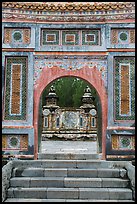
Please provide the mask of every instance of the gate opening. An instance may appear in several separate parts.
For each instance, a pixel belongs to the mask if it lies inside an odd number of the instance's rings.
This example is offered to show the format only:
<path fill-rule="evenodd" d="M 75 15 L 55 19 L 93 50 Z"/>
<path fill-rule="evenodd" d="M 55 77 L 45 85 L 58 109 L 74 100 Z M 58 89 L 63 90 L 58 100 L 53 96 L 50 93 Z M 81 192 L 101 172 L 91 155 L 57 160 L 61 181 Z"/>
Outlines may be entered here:
<path fill-rule="evenodd" d="M 89 149 L 97 153 L 102 153 L 102 120 L 101 105 L 99 96 L 95 88 L 85 80 L 75 77 L 61 77 L 49 83 L 43 91 L 41 95 L 39 108 L 38 139 L 38 144 L 39 152 L 43 152 L 45 151 L 44 147 L 49 148 L 46 142 L 50 142 L 51 145 L 53 141 L 58 141 L 57 144 L 60 141 L 64 141 L 67 146 L 68 141 L 72 141 L 71 146 L 77 141 L 79 141 L 79 144 L 77 148 L 81 148 L 84 152 L 84 144 L 86 144 L 86 147 L 89 146 Z M 82 143 L 80 142 L 85 141 Z"/>

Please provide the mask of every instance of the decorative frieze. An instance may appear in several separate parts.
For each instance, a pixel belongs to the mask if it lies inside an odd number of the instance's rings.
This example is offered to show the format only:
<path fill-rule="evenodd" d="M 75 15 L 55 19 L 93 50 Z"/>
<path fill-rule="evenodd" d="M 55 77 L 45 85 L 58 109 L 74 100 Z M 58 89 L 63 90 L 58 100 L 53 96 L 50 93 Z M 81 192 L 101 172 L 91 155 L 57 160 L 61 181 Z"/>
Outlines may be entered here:
<path fill-rule="evenodd" d="M 52 14 L 46 15 L 40 15 L 32 14 L 32 12 L 31 11 L 29 15 L 28 12 L 26 14 L 18 13 L 14 14 L 10 13 L 4 13 L 2 14 L 2 18 L 8 20 L 14 19 L 14 23 L 16 21 L 25 21 L 27 22 L 28 20 L 32 22 L 36 22 L 36 20 L 40 22 L 66 22 L 91 22 L 89 23 L 97 22 L 101 22 L 103 23 L 109 21 L 109 22 L 111 21 L 113 22 L 119 20 L 123 20 L 130 19 L 134 20 L 135 18 L 135 13 L 132 13 L 132 9 L 129 13 L 116 14 L 112 16 L 114 13 L 110 13 L 106 15 L 105 11 L 104 12 L 105 15 L 101 15 L 104 13 L 102 12 L 100 12 L 100 15 L 93 14 L 93 15 L 88 12 L 86 16 L 84 12 L 84 14 L 79 16 L 78 14 L 70 15 L 72 16 L 58 15 L 50 15 Z"/>
<path fill-rule="evenodd" d="M 81 30 L 71 30 L 73 29 L 67 30 L 55 30 L 41 29 L 41 45 L 74 45 L 72 46 L 79 45 L 89 45 L 93 46 L 97 45 L 101 45 L 100 38 L 101 31 L 99 29 L 93 30 L 95 29 Z"/>
<path fill-rule="evenodd" d="M 8 8 L 24 10 L 42 11 L 49 11 L 53 12 L 58 11 L 93 11 L 102 10 L 106 11 L 117 10 L 123 10 L 123 9 L 127 10 L 134 7 L 134 2 L 116 2 L 118 3 L 108 2 L 99 3 L 93 2 L 88 2 L 83 3 L 75 2 L 66 2 L 63 4 L 62 2 L 56 3 L 58 4 L 46 2 L 39 3 L 37 1 L 36 3 L 26 2 L 25 3 L 21 2 L 3 2 L 2 5 L 3 8 Z"/>
<path fill-rule="evenodd" d="M 38 21 L 43 22 L 89 22 L 93 23 L 95 22 L 116 21 L 122 19 L 122 20 L 129 19 L 135 19 L 135 2 L 102 2 L 104 3 L 96 2 L 81 2 L 66 2 L 64 3 L 62 2 L 50 4 L 49 2 L 35 2 L 32 3 L 28 2 L 15 2 L 3 2 L 2 5 L 3 10 L 3 14 L 2 18 L 5 19 L 11 19 L 15 21 L 25 21 L 27 22 L 28 20 L 34 22 Z"/>
<path fill-rule="evenodd" d="M 4 119 L 7 120 L 25 120 L 26 118 L 26 113 L 27 93 L 27 58 L 25 57 L 6 57 L 6 78 L 5 97 L 5 106 Z"/>
<path fill-rule="evenodd" d="M 90 68 L 91 70 L 95 67 L 98 69 L 102 76 L 103 81 L 104 79 L 105 86 L 107 86 L 107 56 L 70 56 L 64 55 L 66 56 L 54 55 L 56 56 L 51 55 L 53 56 L 35 56 L 34 65 L 34 84 L 39 77 L 42 71 L 45 67 L 50 68 L 57 67 L 61 69 L 72 70 L 72 71 L 78 69 L 78 70 L 83 68 L 86 67 Z"/>

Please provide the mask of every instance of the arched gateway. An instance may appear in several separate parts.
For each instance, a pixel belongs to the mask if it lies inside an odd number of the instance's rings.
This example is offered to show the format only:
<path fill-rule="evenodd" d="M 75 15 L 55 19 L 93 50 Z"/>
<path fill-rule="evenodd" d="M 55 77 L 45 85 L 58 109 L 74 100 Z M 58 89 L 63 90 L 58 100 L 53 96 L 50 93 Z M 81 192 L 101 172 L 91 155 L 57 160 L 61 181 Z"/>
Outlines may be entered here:
<path fill-rule="evenodd" d="M 3 2 L 2 5 L 2 155 L 3 159 L 8 159 L 12 157 L 18 159 L 37 159 L 38 151 L 38 130 L 40 130 L 38 126 L 40 112 L 39 110 L 42 94 L 47 85 L 59 78 L 64 77 L 76 77 L 84 80 L 92 86 L 96 90 L 100 115 L 99 127 L 98 129 L 101 134 L 99 141 L 102 141 L 102 159 L 111 160 L 115 159 L 118 160 L 132 160 L 135 156 L 135 2 L 51 2 L 23 2 Z"/>
<path fill-rule="evenodd" d="M 106 89 L 103 82 L 101 74 L 95 65 L 92 69 L 88 67 L 84 67 L 81 69 L 70 70 L 60 69 L 61 68 L 56 66 L 51 68 L 44 67 L 38 79 L 36 80 L 34 88 L 34 158 L 37 159 L 38 151 L 38 124 L 39 108 L 40 98 L 43 91 L 47 85 L 58 78 L 68 76 L 78 77 L 85 80 L 95 88 L 98 93 L 101 102 L 102 116 L 102 159 L 105 159 L 105 155 L 106 146 L 105 148 L 106 142 L 106 138 L 107 118 L 107 98 Z"/>

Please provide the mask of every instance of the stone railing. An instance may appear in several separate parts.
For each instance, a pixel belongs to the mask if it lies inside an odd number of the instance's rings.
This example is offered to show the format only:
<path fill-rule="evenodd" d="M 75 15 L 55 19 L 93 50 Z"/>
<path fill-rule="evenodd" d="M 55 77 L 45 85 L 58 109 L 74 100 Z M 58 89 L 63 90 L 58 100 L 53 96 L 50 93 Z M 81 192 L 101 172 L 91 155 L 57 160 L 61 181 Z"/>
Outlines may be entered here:
<path fill-rule="evenodd" d="M 114 168 L 115 167 L 121 168 L 121 167 L 126 169 L 128 178 L 129 178 L 130 182 L 130 187 L 132 190 L 132 194 L 133 192 L 132 197 L 133 195 L 133 200 L 135 200 L 135 166 L 129 161 L 117 161 L 119 162 L 115 161 L 113 163 Z M 122 175 L 121 173 L 121 177 L 123 177 L 126 175 Z"/>
<path fill-rule="evenodd" d="M 12 174 L 13 162 L 11 161 L 9 162 L 5 165 L 3 166 L 2 171 L 2 201 L 3 203 L 6 198 L 7 196 L 7 189 L 9 188 L 10 180 Z"/>

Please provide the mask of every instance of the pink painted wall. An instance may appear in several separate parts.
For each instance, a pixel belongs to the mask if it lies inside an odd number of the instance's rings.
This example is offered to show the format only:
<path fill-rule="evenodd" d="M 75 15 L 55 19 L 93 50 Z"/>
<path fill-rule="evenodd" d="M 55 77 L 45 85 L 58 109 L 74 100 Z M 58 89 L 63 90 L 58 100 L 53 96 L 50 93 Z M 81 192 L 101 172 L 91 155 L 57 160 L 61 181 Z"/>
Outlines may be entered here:
<path fill-rule="evenodd" d="M 101 74 L 95 66 L 93 69 L 88 68 L 83 68 L 79 70 L 69 70 L 61 69 L 57 67 L 53 67 L 49 69 L 50 68 L 45 67 L 42 71 L 34 86 L 34 159 L 37 159 L 38 147 L 38 115 L 40 98 L 43 91 L 49 83 L 50 83 L 58 78 L 69 76 L 77 77 L 87 81 L 88 82 L 95 88 L 98 93 L 101 102 L 102 116 L 102 159 L 105 159 L 106 157 L 106 139 L 107 119 L 107 104 L 108 102 L 107 97 L 107 93 L 105 88 L 104 83 L 102 79 Z"/>

